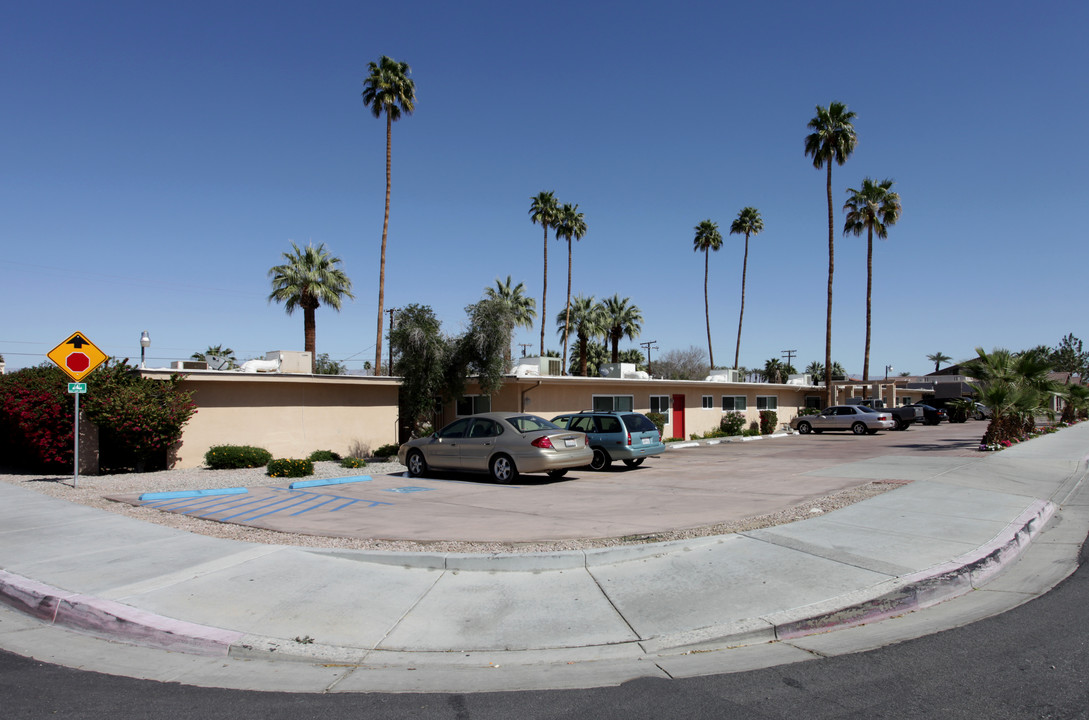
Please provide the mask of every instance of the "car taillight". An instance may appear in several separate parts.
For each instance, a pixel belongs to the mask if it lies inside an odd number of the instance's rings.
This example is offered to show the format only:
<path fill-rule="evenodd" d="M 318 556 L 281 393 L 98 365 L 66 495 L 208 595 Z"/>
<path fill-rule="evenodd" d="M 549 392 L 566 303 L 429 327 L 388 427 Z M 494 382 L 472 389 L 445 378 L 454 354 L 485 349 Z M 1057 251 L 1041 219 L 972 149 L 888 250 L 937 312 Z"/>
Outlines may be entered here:
<path fill-rule="evenodd" d="M 627 445 L 630 446 L 632 445 L 632 441 L 630 431 L 627 435 Z"/>
<path fill-rule="evenodd" d="M 552 449 L 554 448 L 553 444 L 551 440 L 548 436 L 543 436 L 531 442 L 531 445 L 538 448 L 547 449 Z"/>

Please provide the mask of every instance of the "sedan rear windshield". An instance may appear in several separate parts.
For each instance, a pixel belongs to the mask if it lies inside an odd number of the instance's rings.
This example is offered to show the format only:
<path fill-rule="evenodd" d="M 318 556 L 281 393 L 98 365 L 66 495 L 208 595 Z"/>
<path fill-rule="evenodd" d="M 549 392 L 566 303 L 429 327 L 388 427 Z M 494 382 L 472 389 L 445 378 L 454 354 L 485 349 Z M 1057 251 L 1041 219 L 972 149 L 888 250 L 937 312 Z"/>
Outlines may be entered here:
<path fill-rule="evenodd" d="M 561 429 L 556 425 L 542 418 L 531 415 L 508 417 L 507 421 L 521 433 L 543 430 Z"/>
<path fill-rule="evenodd" d="M 630 432 L 643 432 L 656 431 L 657 427 L 647 418 L 641 414 L 634 413 L 632 414 L 626 414 L 621 417 Z"/>

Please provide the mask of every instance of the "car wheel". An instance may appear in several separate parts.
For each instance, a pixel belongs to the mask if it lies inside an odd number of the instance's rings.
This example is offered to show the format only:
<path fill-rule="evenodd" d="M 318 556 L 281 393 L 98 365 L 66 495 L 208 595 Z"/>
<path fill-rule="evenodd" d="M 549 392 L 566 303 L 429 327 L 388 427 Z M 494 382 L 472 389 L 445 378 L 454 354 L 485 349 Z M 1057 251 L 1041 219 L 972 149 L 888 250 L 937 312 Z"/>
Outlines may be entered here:
<path fill-rule="evenodd" d="M 644 463 L 645 458 L 638 458 L 636 459 L 626 459 L 623 461 L 626 466 L 630 468 L 634 468 L 639 466 Z"/>
<path fill-rule="evenodd" d="M 894 430 L 898 431 L 902 431 L 906 429 L 906 425 L 903 420 L 898 417 L 894 417 L 895 426 Z"/>
<path fill-rule="evenodd" d="M 985 419 L 985 415 L 981 412 L 977 412 L 975 415 L 975 419 L 978 421 L 981 421 Z"/>
<path fill-rule="evenodd" d="M 497 482 L 507 484 L 515 482 L 518 476 L 518 471 L 512 459 L 505 455 L 497 455 L 491 461 L 489 466 L 491 477 Z"/>
<path fill-rule="evenodd" d="M 799 434 L 808 434 L 812 431 L 811 425 L 807 422 L 800 422 L 797 427 Z"/>
<path fill-rule="evenodd" d="M 568 473 L 568 469 L 564 468 L 560 469 L 551 470 L 547 472 L 548 477 L 552 479 L 559 479 L 563 477 Z"/>
<path fill-rule="evenodd" d="M 855 422 L 851 428 L 853 433 L 857 435 L 863 435 L 867 433 L 867 429 L 864 423 L 860 422 Z"/>
<path fill-rule="evenodd" d="M 590 466 L 594 470 L 605 470 L 609 468 L 612 462 L 610 456 L 605 451 L 600 448 L 593 448 L 593 452 L 594 454 Z"/>
<path fill-rule="evenodd" d="M 427 471 L 427 464 L 422 452 L 415 449 L 409 452 L 406 461 L 409 476 L 414 477 L 419 477 L 424 475 Z"/>

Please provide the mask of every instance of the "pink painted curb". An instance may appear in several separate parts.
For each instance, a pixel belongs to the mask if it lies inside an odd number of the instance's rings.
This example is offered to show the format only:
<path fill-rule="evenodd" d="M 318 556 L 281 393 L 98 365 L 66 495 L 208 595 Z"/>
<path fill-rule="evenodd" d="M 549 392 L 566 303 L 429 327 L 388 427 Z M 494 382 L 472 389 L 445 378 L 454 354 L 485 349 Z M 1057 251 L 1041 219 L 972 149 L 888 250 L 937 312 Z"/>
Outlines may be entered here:
<path fill-rule="evenodd" d="M 982 586 L 1018 557 L 1054 514 L 1056 507 L 1052 502 L 1038 499 L 989 542 L 969 553 L 942 564 L 902 577 L 897 589 L 866 601 L 815 616 L 775 626 L 776 639 L 785 640 L 875 622 L 929 607 L 964 594 Z"/>
<path fill-rule="evenodd" d="M 112 601 L 62 590 L 0 569 L 0 602 L 45 622 L 78 630 L 102 638 L 161 649 L 210 656 L 227 656 L 231 645 L 244 637 L 242 633 L 169 618 Z"/>

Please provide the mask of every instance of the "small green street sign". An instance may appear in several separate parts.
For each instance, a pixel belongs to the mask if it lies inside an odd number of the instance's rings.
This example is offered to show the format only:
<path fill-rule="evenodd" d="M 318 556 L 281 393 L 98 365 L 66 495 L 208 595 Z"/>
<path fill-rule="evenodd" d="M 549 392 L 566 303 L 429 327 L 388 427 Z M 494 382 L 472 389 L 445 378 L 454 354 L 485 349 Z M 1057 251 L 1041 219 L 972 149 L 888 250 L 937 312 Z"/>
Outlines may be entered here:
<path fill-rule="evenodd" d="M 80 382 L 69 382 L 68 385 L 68 392 L 71 394 L 85 394 L 87 391 L 87 384 Z"/>

